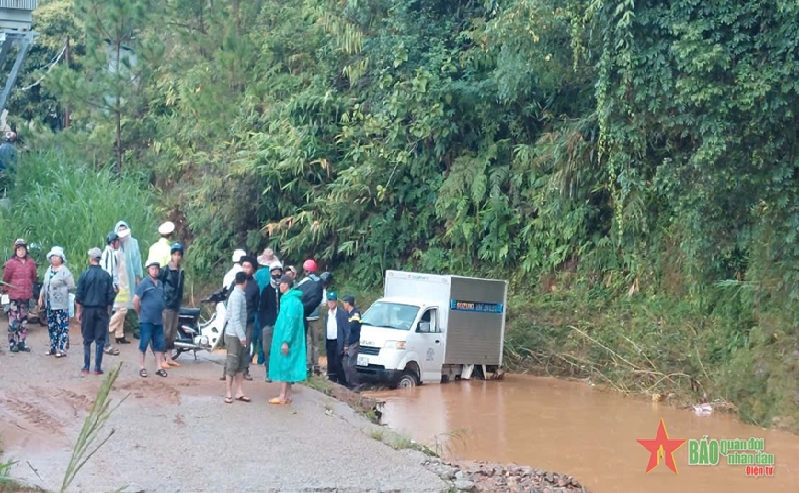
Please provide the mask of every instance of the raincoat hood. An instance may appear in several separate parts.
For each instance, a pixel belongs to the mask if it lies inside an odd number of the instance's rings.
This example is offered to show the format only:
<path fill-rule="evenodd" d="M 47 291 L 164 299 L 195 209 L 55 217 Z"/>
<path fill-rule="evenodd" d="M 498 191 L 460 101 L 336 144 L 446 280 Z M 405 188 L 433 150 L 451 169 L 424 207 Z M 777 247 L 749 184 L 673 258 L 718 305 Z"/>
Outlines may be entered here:
<path fill-rule="evenodd" d="M 292 288 L 284 294 L 282 296 L 281 300 L 285 298 L 296 298 L 300 300 L 302 296 L 302 292 L 296 288 Z"/>

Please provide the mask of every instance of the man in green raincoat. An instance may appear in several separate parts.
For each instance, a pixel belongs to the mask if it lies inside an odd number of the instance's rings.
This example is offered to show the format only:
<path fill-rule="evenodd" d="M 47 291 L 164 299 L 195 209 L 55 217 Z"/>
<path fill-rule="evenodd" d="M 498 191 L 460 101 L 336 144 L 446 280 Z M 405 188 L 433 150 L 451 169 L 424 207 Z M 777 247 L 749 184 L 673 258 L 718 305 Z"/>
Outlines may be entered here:
<path fill-rule="evenodd" d="M 279 396 L 270 400 L 270 404 L 289 404 L 292 400 L 292 384 L 307 379 L 306 352 L 306 344 L 304 322 L 304 311 L 301 299 L 301 292 L 293 287 L 293 277 L 284 274 L 279 281 L 279 289 L 282 294 L 278 315 L 275 324 L 270 353 L 269 380 L 281 382 L 281 392 Z"/>

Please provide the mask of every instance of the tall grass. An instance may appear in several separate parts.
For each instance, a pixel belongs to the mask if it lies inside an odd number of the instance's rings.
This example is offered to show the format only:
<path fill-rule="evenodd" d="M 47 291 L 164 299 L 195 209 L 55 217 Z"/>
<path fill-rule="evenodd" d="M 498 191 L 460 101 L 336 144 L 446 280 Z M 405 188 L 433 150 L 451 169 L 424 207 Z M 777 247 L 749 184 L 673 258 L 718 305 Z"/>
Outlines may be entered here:
<path fill-rule="evenodd" d="M 46 265 L 45 255 L 53 245 L 62 246 L 71 265 L 82 266 L 86 264 L 86 252 L 92 247 L 104 248 L 105 236 L 119 220 L 127 221 L 139 243 L 144 257 L 150 244 L 155 240 L 157 223 L 154 214 L 154 193 L 143 175 L 131 172 L 118 176 L 109 168 L 94 169 L 94 165 L 55 151 L 35 151 L 21 155 L 13 186 L 8 191 L 8 204 L 0 210 L 0 256 L 4 259 L 11 255 L 15 238 L 24 238 L 31 244 L 38 244 L 41 248 L 31 248 L 31 254 L 41 266 Z M 72 268 L 76 277 L 83 268 Z"/>

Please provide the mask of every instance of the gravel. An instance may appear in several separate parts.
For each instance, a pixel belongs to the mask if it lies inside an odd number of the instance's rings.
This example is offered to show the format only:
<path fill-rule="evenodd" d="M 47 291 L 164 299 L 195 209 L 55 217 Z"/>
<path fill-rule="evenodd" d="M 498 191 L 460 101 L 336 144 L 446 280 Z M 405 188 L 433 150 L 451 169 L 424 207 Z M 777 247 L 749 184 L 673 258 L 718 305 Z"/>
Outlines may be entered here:
<path fill-rule="evenodd" d="M 120 346 L 120 356 L 105 356 L 104 367 L 123 361 L 122 371 L 115 385 L 114 402 L 127 397 L 106 425 L 105 432 L 115 432 L 78 474 L 69 491 L 104 491 L 189 492 L 320 491 L 343 492 L 441 492 L 449 486 L 430 469 L 421 453 L 394 450 L 366 434 L 375 427 L 345 405 L 307 387 L 296 386 L 294 402 L 289 406 L 268 405 L 268 398 L 278 395 L 278 384 L 263 382 L 263 367 L 252 367 L 256 381 L 244 383 L 252 402 L 223 403 L 224 387 L 220 380 L 222 355 L 201 354 L 196 363 L 190 355 L 179 358 L 183 366 L 170 370 L 168 379 L 155 376 L 152 355 L 148 355 L 149 378 L 139 378 L 135 344 Z M 45 356 L 48 336 L 44 328 L 32 327 L 28 334 L 32 352 L 0 355 L 3 388 L 0 392 L 0 426 L 6 457 L 20 462 L 11 470 L 11 476 L 48 489 L 59 488 L 74 444 L 102 377 L 80 375 L 82 352 L 78 327 L 71 327 L 72 347 L 68 358 L 57 359 Z"/>
<path fill-rule="evenodd" d="M 512 492 L 529 493 L 588 493 L 588 489 L 570 476 L 514 464 L 502 464 L 486 462 L 462 462 L 452 463 L 436 458 L 429 458 L 425 463 L 426 467 L 437 474 L 441 478 L 449 483 L 451 487 L 461 492 L 486 493 Z"/>

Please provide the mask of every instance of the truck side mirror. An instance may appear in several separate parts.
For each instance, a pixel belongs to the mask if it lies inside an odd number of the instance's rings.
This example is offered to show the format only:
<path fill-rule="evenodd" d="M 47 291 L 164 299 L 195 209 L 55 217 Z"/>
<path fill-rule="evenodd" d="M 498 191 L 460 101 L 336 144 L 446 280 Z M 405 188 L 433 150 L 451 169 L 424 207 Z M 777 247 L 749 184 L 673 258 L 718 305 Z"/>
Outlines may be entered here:
<path fill-rule="evenodd" d="M 430 326 L 431 326 L 430 322 L 420 322 L 418 328 L 418 332 L 425 333 L 429 333 L 430 331 Z"/>

